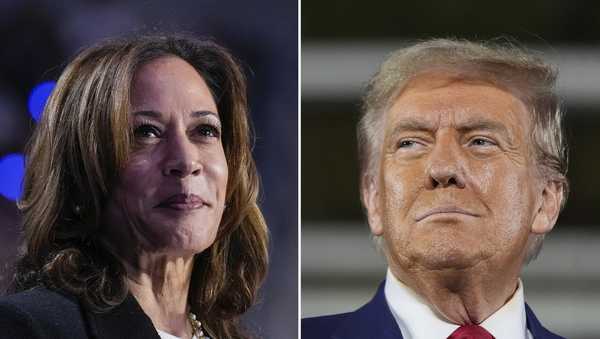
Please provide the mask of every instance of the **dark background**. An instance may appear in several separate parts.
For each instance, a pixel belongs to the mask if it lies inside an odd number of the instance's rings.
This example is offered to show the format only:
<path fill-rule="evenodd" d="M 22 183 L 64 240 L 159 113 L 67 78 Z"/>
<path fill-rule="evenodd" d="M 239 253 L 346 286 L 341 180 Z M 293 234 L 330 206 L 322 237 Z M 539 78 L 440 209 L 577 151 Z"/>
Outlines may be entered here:
<path fill-rule="evenodd" d="M 369 233 L 359 200 L 355 128 L 359 117 L 361 89 L 387 54 L 415 40 L 437 37 L 452 37 L 472 40 L 509 39 L 539 52 L 560 68 L 559 90 L 567 113 L 565 122 L 570 146 L 570 163 L 568 175 L 571 185 L 571 194 L 554 230 L 548 237 L 540 258 L 526 269 L 523 277 L 529 302 L 552 329 L 569 338 L 597 338 L 600 331 L 596 320 L 600 313 L 600 244 L 600 218 L 598 212 L 600 205 L 600 28 L 600 3 L 588 1 L 516 1 L 373 1 L 363 2 L 302 0 L 302 87 L 301 111 L 302 235 L 302 316 L 347 311 L 359 306 L 371 297 L 379 281 L 384 278 L 385 264 L 369 243 Z"/>
<path fill-rule="evenodd" d="M 588 48 L 597 50 L 600 46 L 600 2 L 574 1 L 525 1 L 509 0 L 492 2 L 482 1 L 376 1 L 360 6 L 350 1 L 337 0 L 324 2 L 302 1 L 302 32 L 303 52 L 312 46 L 347 46 L 352 49 L 381 43 L 397 49 L 407 42 L 434 37 L 452 37 L 476 40 L 485 40 L 506 37 L 538 50 L 548 50 L 555 54 L 557 48 L 579 49 Z M 303 181 L 302 220 L 318 220 L 331 218 L 355 220 L 363 216 L 358 202 L 355 127 L 359 116 L 360 98 L 352 94 L 342 97 L 313 96 L 305 95 L 307 85 L 303 81 L 302 110 L 302 169 Z M 600 206 L 600 154 L 597 149 L 600 144 L 600 102 L 580 102 L 565 97 L 566 123 L 571 151 L 569 177 L 573 192 L 559 222 L 583 227 L 599 224 L 600 217 L 590 211 Z M 335 144 L 331 147 L 316 149 L 327 139 Z M 304 75 L 313 64 L 303 64 Z M 600 86 L 590 89 L 600 95 Z M 340 63 L 345 58 L 340 54 Z M 316 195 L 321 199 L 312 199 Z M 600 78 L 595 84 L 600 85 Z"/>
<path fill-rule="evenodd" d="M 244 64 L 249 83 L 251 115 L 256 133 L 256 143 L 254 153 L 262 179 L 261 205 L 271 231 L 271 261 L 269 277 L 261 293 L 261 301 L 246 318 L 246 323 L 257 332 L 267 338 L 295 338 L 297 334 L 297 261 L 297 197 L 298 35 L 298 1 L 259 0 L 255 1 L 161 1 L 157 0 L 135 1 L 36 1 L 0 0 L 0 40 L 2 44 L 0 51 L 0 158 L 11 153 L 21 153 L 34 124 L 27 111 L 27 102 L 30 91 L 35 85 L 47 80 L 55 80 L 77 51 L 103 38 L 138 32 L 185 32 L 201 37 L 212 37 L 232 51 Z M 9 266 L 19 244 L 20 218 L 14 202 L 0 195 L 0 261 Z M 0 175 L 0 183 L 16 179 L 3 171 Z"/>

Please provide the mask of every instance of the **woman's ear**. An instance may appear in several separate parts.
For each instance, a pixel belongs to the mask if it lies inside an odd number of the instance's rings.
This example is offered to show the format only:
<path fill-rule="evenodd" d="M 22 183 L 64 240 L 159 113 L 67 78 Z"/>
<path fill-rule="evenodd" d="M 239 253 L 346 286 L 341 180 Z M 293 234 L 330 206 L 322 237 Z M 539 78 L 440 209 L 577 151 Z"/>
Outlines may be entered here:
<path fill-rule="evenodd" d="M 369 225 L 372 235 L 379 236 L 383 234 L 383 228 L 381 222 L 380 206 L 379 197 L 378 187 L 375 180 L 372 176 L 365 176 L 361 182 L 361 195 L 363 203 L 367 211 L 367 216 Z"/>
<path fill-rule="evenodd" d="M 538 209 L 537 209 L 532 226 L 531 232 L 537 234 L 545 234 L 551 231 L 555 224 L 559 214 L 562 202 L 564 198 L 564 186 L 562 182 L 556 181 L 546 181 L 541 192 L 541 197 Z"/>

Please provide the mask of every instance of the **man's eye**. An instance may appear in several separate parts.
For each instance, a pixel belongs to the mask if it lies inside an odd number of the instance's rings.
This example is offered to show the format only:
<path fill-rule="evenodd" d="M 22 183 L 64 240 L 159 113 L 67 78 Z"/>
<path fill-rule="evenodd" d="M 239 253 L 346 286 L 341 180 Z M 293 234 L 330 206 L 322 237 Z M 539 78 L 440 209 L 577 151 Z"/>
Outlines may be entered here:
<path fill-rule="evenodd" d="M 415 140 L 400 140 L 398 144 L 398 148 L 408 148 L 413 147 L 418 144 L 417 143 Z"/>
<path fill-rule="evenodd" d="M 210 124 L 206 124 L 199 126 L 197 130 L 200 135 L 204 137 L 210 137 L 219 138 L 220 136 L 220 131 L 216 126 L 208 125 Z"/>
<path fill-rule="evenodd" d="M 140 138 L 159 138 L 161 134 L 160 130 L 156 127 L 152 125 L 146 124 L 137 127 L 134 131 L 135 137 Z"/>
<path fill-rule="evenodd" d="M 496 143 L 488 139 L 484 138 L 475 138 L 470 141 L 470 143 L 471 145 L 476 146 L 495 146 L 496 144 Z"/>

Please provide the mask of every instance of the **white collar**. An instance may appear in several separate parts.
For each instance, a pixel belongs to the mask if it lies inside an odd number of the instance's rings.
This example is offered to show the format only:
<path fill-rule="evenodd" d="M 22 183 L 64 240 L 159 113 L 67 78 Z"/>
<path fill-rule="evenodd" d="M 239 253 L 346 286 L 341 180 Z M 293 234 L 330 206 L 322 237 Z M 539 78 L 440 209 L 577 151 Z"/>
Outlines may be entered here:
<path fill-rule="evenodd" d="M 157 329 L 158 334 L 161 339 L 181 339 L 181 337 L 175 336 L 169 333 L 163 331 L 159 329 Z"/>
<path fill-rule="evenodd" d="M 440 317 L 432 310 L 424 299 L 397 279 L 388 268 L 384 291 L 387 302 L 400 329 L 404 339 L 427 339 L 436 338 L 445 339 L 460 326 L 450 323 Z M 528 339 L 532 337 L 527 329 L 523 289 L 521 280 L 519 280 L 518 288 L 509 301 L 503 306 L 480 324 L 497 339 Z"/>

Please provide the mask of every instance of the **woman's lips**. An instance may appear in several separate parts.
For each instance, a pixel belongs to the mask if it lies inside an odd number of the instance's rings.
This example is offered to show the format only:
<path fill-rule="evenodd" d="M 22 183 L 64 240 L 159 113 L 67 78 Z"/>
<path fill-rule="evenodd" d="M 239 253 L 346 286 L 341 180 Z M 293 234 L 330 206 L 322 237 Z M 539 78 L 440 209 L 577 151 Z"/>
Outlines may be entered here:
<path fill-rule="evenodd" d="M 176 194 L 159 203 L 156 207 L 161 208 L 167 208 L 182 211 L 192 210 L 199 209 L 206 206 L 210 206 L 207 202 L 200 197 L 196 195 L 192 194 Z"/>

